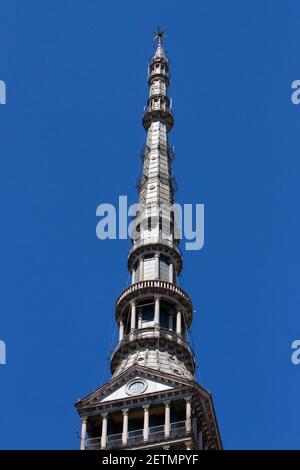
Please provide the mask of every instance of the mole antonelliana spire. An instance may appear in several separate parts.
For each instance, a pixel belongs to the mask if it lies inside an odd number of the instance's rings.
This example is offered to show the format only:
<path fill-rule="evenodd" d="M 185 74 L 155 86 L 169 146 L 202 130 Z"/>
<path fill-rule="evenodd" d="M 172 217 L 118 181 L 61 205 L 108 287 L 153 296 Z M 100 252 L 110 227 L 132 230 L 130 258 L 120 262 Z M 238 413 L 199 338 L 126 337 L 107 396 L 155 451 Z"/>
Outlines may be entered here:
<path fill-rule="evenodd" d="M 168 91 L 170 79 L 170 64 L 163 45 L 165 32 L 158 28 L 154 38 L 157 42 L 156 50 L 150 61 L 148 71 L 149 96 L 142 121 L 147 134 L 146 143 L 142 151 L 143 169 L 138 185 L 140 209 L 136 216 L 132 244 L 128 257 L 128 268 L 131 274 L 131 284 L 120 295 L 116 302 L 116 320 L 119 330 L 119 341 L 111 356 L 112 377 L 109 382 L 75 404 L 82 420 L 81 449 L 221 449 L 221 443 L 211 395 L 195 381 L 195 358 L 188 341 L 188 330 L 191 326 L 193 314 L 192 302 L 187 294 L 178 284 L 178 277 L 182 268 L 182 257 L 178 246 L 179 242 L 176 220 L 171 209 L 176 184 L 171 169 L 174 152 L 168 141 L 168 134 L 174 123 Z"/>

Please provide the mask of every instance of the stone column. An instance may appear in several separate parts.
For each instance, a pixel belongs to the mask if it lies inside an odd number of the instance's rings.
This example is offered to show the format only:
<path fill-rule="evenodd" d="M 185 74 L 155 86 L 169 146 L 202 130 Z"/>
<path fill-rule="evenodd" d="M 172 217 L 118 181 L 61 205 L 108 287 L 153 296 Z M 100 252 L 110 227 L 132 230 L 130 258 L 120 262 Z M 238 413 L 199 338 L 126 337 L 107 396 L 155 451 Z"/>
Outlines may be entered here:
<path fill-rule="evenodd" d="M 143 435 L 143 439 L 145 442 L 148 441 L 149 435 L 149 405 L 145 405 L 143 406 L 144 412 L 144 418 Z"/>
<path fill-rule="evenodd" d="M 159 253 L 155 253 L 155 279 L 159 279 Z"/>
<path fill-rule="evenodd" d="M 174 264 L 171 262 L 169 265 L 169 281 L 170 283 L 174 283 Z"/>
<path fill-rule="evenodd" d="M 101 442 L 101 449 L 102 449 L 106 448 L 107 442 L 107 419 L 108 413 L 103 413 L 101 414 L 102 418 L 102 425 Z"/>
<path fill-rule="evenodd" d="M 185 399 L 186 403 L 186 419 L 185 424 L 186 432 L 189 433 L 191 432 L 191 397 Z"/>
<path fill-rule="evenodd" d="M 123 340 L 124 336 L 124 324 L 123 320 L 120 320 L 119 327 L 119 342 Z"/>
<path fill-rule="evenodd" d="M 160 298 L 161 297 L 157 296 L 155 298 L 155 304 L 154 321 L 154 326 L 159 326 L 160 322 Z"/>
<path fill-rule="evenodd" d="M 130 330 L 132 331 L 136 329 L 136 306 L 135 302 L 132 302 L 131 305 L 131 328 Z"/>
<path fill-rule="evenodd" d="M 124 409 L 122 410 L 123 416 L 123 427 L 122 438 L 122 442 L 124 445 L 127 444 L 128 440 L 128 409 Z"/>
<path fill-rule="evenodd" d="M 136 281 L 136 272 L 134 268 L 133 268 L 131 272 L 132 276 L 132 283 L 133 285 Z"/>
<path fill-rule="evenodd" d="M 170 401 L 167 401 L 163 404 L 165 404 L 165 418 L 164 433 L 165 437 L 169 437 L 170 433 Z"/>
<path fill-rule="evenodd" d="M 141 329 L 142 327 L 142 311 L 143 310 L 139 309 L 138 314 L 138 329 Z"/>
<path fill-rule="evenodd" d="M 176 319 L 176 333 L 181 336 L 182 329 L 181 326 L 181 313 L 180 309 L 178 309 Z"/>
<path fill-rule="evenodd" d="M 141 257 L 140 262 L 139 277 L 139 281 L 143 281 L 144 277 L 144 261 L 143 257 Z"/>
<path fill-rule="evenodd" d="M 80 450 L 85 450 L 86 438 L 87 422 L 87 418 L 88 417 L 84 416 L 82 418 L 81 436 L 81 441 Z"/>

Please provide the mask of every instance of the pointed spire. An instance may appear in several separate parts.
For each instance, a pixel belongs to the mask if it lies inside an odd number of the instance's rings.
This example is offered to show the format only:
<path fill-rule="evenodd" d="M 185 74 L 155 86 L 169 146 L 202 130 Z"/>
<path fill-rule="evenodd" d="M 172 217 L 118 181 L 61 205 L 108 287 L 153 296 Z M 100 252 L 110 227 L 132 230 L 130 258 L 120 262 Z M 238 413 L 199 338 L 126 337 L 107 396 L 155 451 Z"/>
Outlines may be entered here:
<path fill-rule="evenodd" d="M 166 31 L 161 29 L 160 28 L 158 25 L 157 29 L 158 30 L 154 32 L 154 40 L 157 40 L 158 42 L 156 51 L 154 55 L 154 58 L 163 58 L 167 59 L 166 55 L 163 48 L 163 43 L 164 39 L 166 36 Z"/>

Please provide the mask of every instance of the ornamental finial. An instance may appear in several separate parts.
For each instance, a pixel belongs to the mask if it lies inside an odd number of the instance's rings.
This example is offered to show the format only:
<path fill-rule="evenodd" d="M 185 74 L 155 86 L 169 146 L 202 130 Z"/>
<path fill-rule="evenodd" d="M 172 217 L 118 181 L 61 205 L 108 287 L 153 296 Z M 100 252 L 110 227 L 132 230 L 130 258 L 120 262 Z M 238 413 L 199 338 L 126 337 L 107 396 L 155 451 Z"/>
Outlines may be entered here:
<path fill-rule="evenodd" d="M 158 44 L 161 45 L 162 45 L 164 37 L 166 37 L 166 31 L 161 29 L 160 29 L 159 25 L 157 28 L 157 31 L 153 33 L 155 34 L 154 39 L 155 41 L 156 39 L 158 40 Z"/>

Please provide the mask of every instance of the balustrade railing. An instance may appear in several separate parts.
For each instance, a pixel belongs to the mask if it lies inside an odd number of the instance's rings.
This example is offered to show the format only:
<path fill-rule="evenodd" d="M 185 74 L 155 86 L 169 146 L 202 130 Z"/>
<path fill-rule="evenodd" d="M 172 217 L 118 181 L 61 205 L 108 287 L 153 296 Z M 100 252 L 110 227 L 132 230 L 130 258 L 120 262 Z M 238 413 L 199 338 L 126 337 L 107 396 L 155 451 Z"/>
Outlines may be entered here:
<path fill-rule="evenodd" d="M 125 289 L 121 294 L 117 300 L 117 306 L 127 295 L 144 288 L 157 288 L 168 289 L 169 291 L 179 295 L 188 303 L 190 308 L 192 307 L 191 301 L 189 297 L 178 285 L 159 279 L 153 280 L 147 280 L 139 281 Z"/>
<path fill-rule="evenodd" d="M 150 427 L 147 442 L 151 442 L 159 440 L 165 438 L 164 425 Z M 178 422 L 170 423 L 170 435 L 167 437 L 177 437 L 185 435 L 186 433 L 185 421 L 180 421 Z M 128 432 L 127 445 L 134 445 L 144 441 L 143 434 L 143 429 L 136 429 Z M 107 435 L 106 448 L 110 449 L 120 447 L 122 446 L 122 433 Z M 101 447 L 101 437 L 97 437 L 95 438 L 87 438 L 85 448 L 88 450 L 99 450 Z"/>
<path fill-rule="evenodd" d="M 118 344 L 114 350 L 112 355 L 114 355 L 116 351 L 125 345 L 133 341 L 141 340 L 146 339 L 166 339 L 175 342 L 183 347 L 188 350 L 190 354 L 194 357 L 194 354 L 192 349 L 188 342 L 184 340 L 181 336 L 171 330 L 162 327 L 158 328 L 152 327 L 146 328 L 140 328 L 131 332 L 124 337 Z"/>

